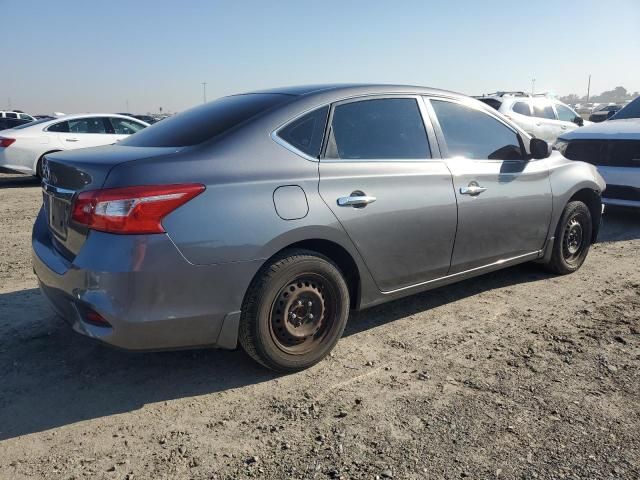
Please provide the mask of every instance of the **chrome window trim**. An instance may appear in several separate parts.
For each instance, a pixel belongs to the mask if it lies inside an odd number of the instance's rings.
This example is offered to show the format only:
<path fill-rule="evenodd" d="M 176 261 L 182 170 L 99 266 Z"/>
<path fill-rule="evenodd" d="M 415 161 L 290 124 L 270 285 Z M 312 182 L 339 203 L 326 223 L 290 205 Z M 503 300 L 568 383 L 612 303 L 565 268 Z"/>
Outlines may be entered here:
<path fill-rule="evenodd" d="M 272 140 L 276 143 L 297 155 L 307 160 L 314 162 L 330 162 L 334 160 L 316 158 L 312 157 L 286 142 L 278 136 L 278 132 L 294 121 L 307 114 L 317 109 L 328 106 L 330 108 L 327 126 L 331 119 L 332 107 L 338 104 L 365 99 L 370 97 L 379 98 L 415 98 L 421 113 L 431 152 L 431 158 L 417 159 L 386 159 L 336 160 L 343 163 L 357 161 L 357 162 L 364 161 L 411 162 L 441 160 L 434 156 L 434 142 L 436 141 L 435 134 L 433 138 L 427 122 L 428 120 L 432 130 L 433 128 L 429 118 L 424 116 L 423 101 L 419 100 L 427 95 L 419 92 L 410 93 L 404 92 L 381 92 L 377 93 L 371 93 L 350 95 L 329 101 L 326 101 L 313 106 L 294 116 L 281 123 L 269 134 Z M 446 98 L 455 99 L 456 97 L 448 97 L 444 94 L 441 98 Z M 438 144 L 435 142 L 435 148 L 439 154 Z M 325 130 L 325 141 L 327 132 Z"/>

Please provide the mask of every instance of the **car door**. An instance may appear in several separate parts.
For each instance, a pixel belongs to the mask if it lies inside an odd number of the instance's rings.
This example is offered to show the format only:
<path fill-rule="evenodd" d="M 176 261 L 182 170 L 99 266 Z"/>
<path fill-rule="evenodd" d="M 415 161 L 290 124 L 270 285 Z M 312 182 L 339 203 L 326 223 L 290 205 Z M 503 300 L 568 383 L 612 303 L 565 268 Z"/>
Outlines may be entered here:
<path fill-rule="evenodd" d="M 548 142 L 554 142 L 557 137 L 561 134 L 562 130 L 558 121 L 557 121 L 555 112 L 551 103 L 547 98 L 536 98 L 532 100 L 533 114 L 535 121 L 535 125 L 534 129 L 536 137 L 544 140 Z"/>
<path fill-rule="evenodd" d="M 506 117 L 511 120 L 527 133 L 530 135 L 535 136 L 537 119 L 532 116 L 532 110 L 530 101 L 524 98 L 513 102 L 509 111 L 504 113 Z"/>
<path fill-rule="evenodd" d="M 58 132 L 58 138 L 60 143 L 64 149 L 74 149 L 91 147 L 111 144 L 116 141 L 112 128 L 106 117 L 84 117 L 80 118 L 69 119 L 62 123 L 54 130 Z M 48 131 L 53 131 L 50 126 Z"/>
<path fill-rule="evenodd" d="M 475 104 L 440 98 L 431 98 L 430 111 L 442 154 L 453 176 L 453 183 L 458 206 L 458 226 L 451 264 L 450 275 L 512 259 L 536 255 L 545 243 L 551 215 L 552 200 L 547 163 L 543 160 L 530 160 L 522 143 L 522 139 L 517 130 L 490 112 Z"/>
<path fill-rule="evenodd" d="M 347 100 L 333 105 L 330 113 L 326 146 L 319 165 L 319 191 L 322 198 L 335 215 L 357 248 L 380 290 L 390 291 L 446 275 L 449 269 L 456 227 L 456 201 L 451 182 L 451 175 L 444 161 L 436 158 L 437 146 L 431 125 L 423 122 L 424 103 L 420 97 L 393 96 L 389 97 L 370 97 Z"/>
<path fill-rule="evenodd" d="M 113 129 L 115 141 L 119 141 L 145 128 L 147 126 L 131 119 L 124 118 L 118 117 L 109 117 L 109 120 Z"/>
<path fill-rule="evenodd" d="M 573 130 L 579 127 L 578 120 L 580 118 L 578 114 L 566 106 L 558 103 L 554 104 L 558 120 L 561 124 L 561 128 L 562 132 L 565 132 Z"/>

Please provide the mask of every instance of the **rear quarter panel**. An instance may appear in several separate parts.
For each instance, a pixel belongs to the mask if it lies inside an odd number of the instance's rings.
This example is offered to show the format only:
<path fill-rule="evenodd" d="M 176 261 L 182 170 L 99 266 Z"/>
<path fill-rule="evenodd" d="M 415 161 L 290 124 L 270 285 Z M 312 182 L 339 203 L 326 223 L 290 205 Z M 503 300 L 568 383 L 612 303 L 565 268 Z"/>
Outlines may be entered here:
<path fill-rule="evenodd" d="M 163 225 L 174 244 L 189 263 L 196 265 L 211 265 L 241 262 L 254 262 L 257 266 L 287 246 L 304 240 L 321 239 L 336 243 L 348 251 L 358 266 L 361 282 L 369 285 L 369 274 L 355 248 L 333 214 L 320 197 L 318 191 L 318 163 L 302 158 L 273 141 L 270 137 L 273 125 L 257 122 L 211 143 L 189 148 L 178 155 L 165 158 L 151 158 L 121 164 L 114 168 L 105 182 L 104 188 L 136 184 L 201 183 L 207 187 L 204 192 L 167 216 L 163 221 Z M 303 189 L 308 203 L 308 213 L 302 218 L 286 220 L 279 216 L 274 205 L 274 191 L 280 186 L 296 185 Z M 362 294 L 375 296 L 376 292 L 367 288 Z"/>

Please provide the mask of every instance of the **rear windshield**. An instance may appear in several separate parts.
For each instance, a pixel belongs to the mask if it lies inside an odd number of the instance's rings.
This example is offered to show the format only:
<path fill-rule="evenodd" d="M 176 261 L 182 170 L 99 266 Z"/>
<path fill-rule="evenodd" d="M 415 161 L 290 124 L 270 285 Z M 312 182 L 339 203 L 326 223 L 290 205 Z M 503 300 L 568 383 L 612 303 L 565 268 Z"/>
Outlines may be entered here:
<path fill-rule="evenodd" d="M 499 100 L 491 98 L 480 98 L 479 100 L 497 110 L 499 110 L 500 107 L 502 102 Z"/>
<path fill-rule="evenodd" d="M 208 140 L 273 107 L 292 99 L 291 95 L 277 94 L 247 94 L 220 98 L 215 101 L 185 111 L 148 127 L 120 142 L 119 145 L 142 147 L 182 147 L 196 145 Z"/>
<path fill-rule="evenodd" d="M 640 118 L 640 96 L 617 112 L 614 116 L 612 116 L 610 120 L 624 119 L 633 118 Z"/>

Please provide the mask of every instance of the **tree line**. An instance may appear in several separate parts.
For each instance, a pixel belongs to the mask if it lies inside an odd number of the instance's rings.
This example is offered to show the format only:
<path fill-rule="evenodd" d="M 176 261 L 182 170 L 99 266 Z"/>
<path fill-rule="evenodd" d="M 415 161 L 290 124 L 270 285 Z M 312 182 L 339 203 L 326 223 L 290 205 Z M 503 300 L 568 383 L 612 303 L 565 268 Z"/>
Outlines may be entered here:
<path fill-rule="evenodd" d="M 636 91 L 632 93 L 627 91 L 627 89 L 619 85 L 612 90 L 605 91 L 598 95 L 591 95 L 587 101 L 587 95 L 581 96 L 575 94 L 571 94 L 559 98 L 562 102 L 572 104 L 589 102 L 600 103 L 621 103 L 627 100 L 630 100 L 640 96 L 640 92 Z"/>

